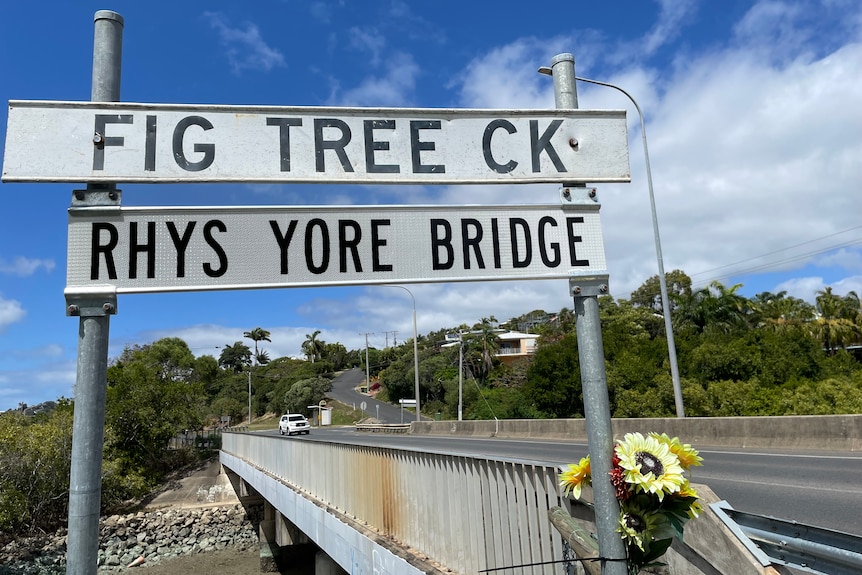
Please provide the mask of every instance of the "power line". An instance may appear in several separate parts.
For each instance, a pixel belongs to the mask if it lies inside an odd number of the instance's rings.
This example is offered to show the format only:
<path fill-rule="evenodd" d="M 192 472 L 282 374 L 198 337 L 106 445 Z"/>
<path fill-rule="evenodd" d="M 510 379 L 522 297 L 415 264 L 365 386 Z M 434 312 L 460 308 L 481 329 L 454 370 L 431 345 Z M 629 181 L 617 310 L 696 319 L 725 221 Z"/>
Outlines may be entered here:
<path fill-rule="evenodd" d="M 736 275 L 742 275 L 774 268 L 787 263 L 801 260 L 830 251 L 862 244 L 862 238 L 855 238 L 838 244 L 833 244 L 823 248 L 784 258 L 763 263 L 753 266 L 733 269 L 723 274 L 711 277 L 707 280 L 692 281 L 693 286 L 705 285 L 714 280 L 726 279 Z M 691 278 L 707 275 L 717 271 L 722 270 L 760 259 L 796 248 L 811 244 L 855 230 L 862 228 L 860 225 L 821 237 L 769 252 L 699 272 L 691 274 Z"/>

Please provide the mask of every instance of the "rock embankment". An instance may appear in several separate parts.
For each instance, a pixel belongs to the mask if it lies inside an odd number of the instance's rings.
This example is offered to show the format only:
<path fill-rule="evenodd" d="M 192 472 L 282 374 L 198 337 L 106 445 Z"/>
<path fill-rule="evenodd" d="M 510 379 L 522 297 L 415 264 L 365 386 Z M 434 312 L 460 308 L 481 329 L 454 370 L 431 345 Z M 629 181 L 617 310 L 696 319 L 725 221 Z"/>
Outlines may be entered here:
<path fill-rule="evenodd" d="M 169 509 L 103 517 L 100 526 L 99 573 L 112 573 L 129 569 L 144 569 L 149 564 L 155 564 L 176 557 L 230 548 L 242 551 L 259 548 L 258 531 L 261 510 L 253 507 L 248 514 L 241 504 L 196 509 Z M 61 530 L 52 535 L 17 539 L 0 548 L 0 575 L 64 574 L 66 567 L 66 531 Z M 140 566 L 128 568 L 136 559 Z M 137 558 L 143 557 L 143 563 Z"/>

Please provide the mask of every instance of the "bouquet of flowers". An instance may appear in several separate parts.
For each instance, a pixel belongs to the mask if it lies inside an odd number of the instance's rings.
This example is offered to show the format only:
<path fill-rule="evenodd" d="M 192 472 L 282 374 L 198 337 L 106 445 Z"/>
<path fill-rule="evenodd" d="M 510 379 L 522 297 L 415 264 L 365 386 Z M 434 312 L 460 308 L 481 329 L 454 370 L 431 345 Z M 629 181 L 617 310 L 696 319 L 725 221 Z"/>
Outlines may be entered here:
<path fill-rule="evenodd" d="M 644 567 L 660 564 L 655 561 L 664 554 L 675 536 L 682 540 L 684 526 L 688 520 L 697 517 L 702 511 L 696 491 L 692 488 L 685 474 L 691 467 L 702 465 L 702 459 L 690 445 L 681 443 L 677 437 L 671 438 L 664 434 L 650 433 L 646 437 L 639 433 L 629 433 L 615 445 L 610 475 L 621 509 L 618 531 L 626 544 L 628 551 L 628 569 L 631 574 L 636 574 Z M 560 485 L 565 495 L 579 500 L 583 485 L 591 485 L 592 480 L 589 457 L 585 457 L 577 464 L 570 464 L 567 470 L 560 474 Z"/>

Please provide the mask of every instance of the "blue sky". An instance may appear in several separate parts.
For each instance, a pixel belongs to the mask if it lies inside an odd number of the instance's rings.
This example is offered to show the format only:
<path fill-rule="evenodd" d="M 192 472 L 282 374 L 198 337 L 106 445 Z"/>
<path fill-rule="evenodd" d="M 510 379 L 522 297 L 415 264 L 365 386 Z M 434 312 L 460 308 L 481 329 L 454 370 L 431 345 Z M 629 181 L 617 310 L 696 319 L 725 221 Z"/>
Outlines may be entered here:
<path fill-rule="evenodd" d="M 646 116 L 649 149 L 666 271 L 681 268 L 701 287 L 716 279 L 727 285 L 742 283 L 744 295 L 781 290 L 810 301 L 826 285 L 840 295 L 862 287 L 862 8 L 856 0 L 788 1 L 648 1 L 569 3 L 500 1 L 495 3 L 370 1 L 149 2 L 116 4 L 48 0 L 35 9 L 20 2 L 5 6 L 0 24 L 0 94 L 3 100 L 89 100 L 94 12 L 107 7 L 125 18 L 121 100 L 144 103 L 451 108 L 553 108 L 553 82 L 535 71 L 563 51 L 575 54 L 577 75 L 621 85 L 637 99 Z M 272 357 L 299 355 L 304 335 L 320 329 L 322 339 L 355 349 L 368 342 L 377 347 L 412 336 L 412 303 L 406 291 L 378 286 L 120 295 L 119 313 L 110 320 L 111 357 L 126 347 L 173 335 L 185 339 L 197 354 L 219 355 L 219 346 L 241 340 L 243 332 L 259 326 L 271 331 L 273 341 L 264 345 Z M 4 208 L 0 230 L 0 409 L 74 395 L 78 320 L 64 316 L 67 212 L 74 184 L 3 183 L 0 187 Z M 197 184 L 123 184 L 123 206 L 200 205 L 552 204 L 558 201 L 558 185 L 396 186 Z M 634 108 L 614 90 L 578 83 L 579 105 L 586 109 L 628 109 L 632 183 L 598 185 L 612 295 L 626 297 L 657 270 L 640 132 Z M 537 308 L 552 311 L 571 306 L 565 280 L 413 285 L 420 334 L 494 315 L 501 321 Z M 0 125 L 4 142 L 7 110 L 4 105 Z"/>

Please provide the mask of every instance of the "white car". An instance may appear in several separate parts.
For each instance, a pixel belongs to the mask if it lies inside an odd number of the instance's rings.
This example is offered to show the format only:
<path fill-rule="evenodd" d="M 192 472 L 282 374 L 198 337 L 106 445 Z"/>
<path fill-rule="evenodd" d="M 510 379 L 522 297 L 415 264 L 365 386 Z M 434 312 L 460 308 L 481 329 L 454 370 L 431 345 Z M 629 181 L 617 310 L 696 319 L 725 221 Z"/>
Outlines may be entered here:
<path fill-rule="evenodd" d="M 279 430 L 282 435 L 292 435 L 295 433 L 299 434 L 303 433 L 308 434 L 310 433 L 310 425 L 307 419 L 302 414 L 286 414 L 281 416 L 279 424 Z"/>

